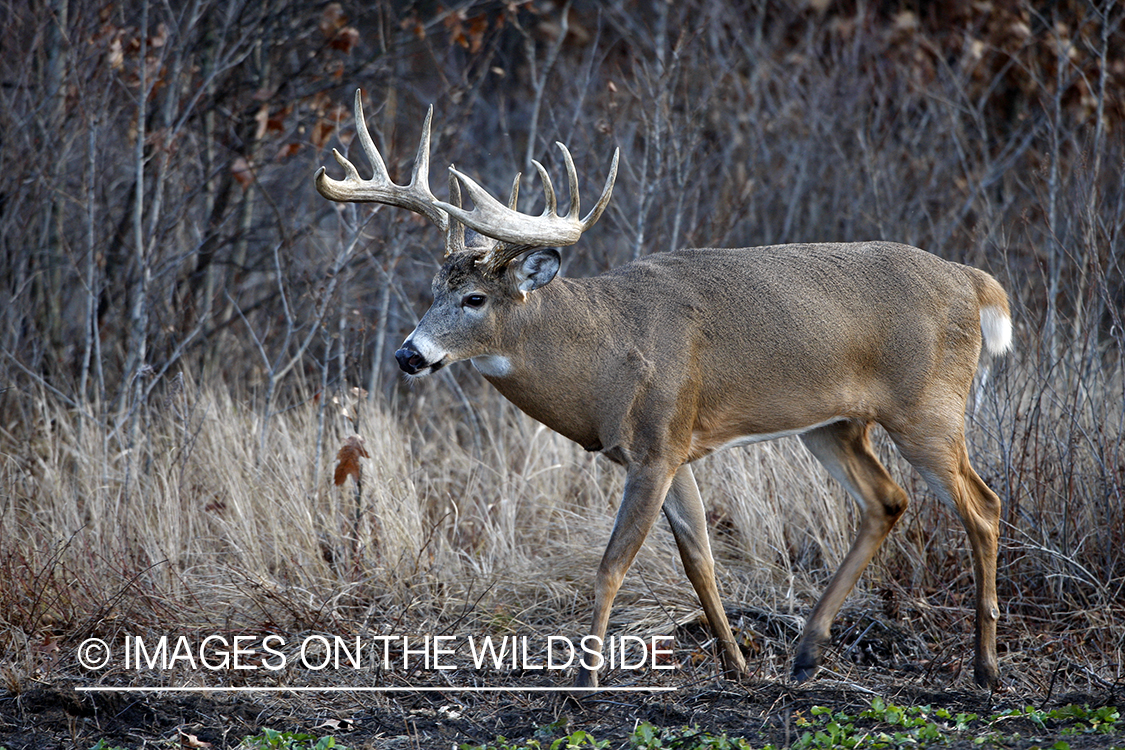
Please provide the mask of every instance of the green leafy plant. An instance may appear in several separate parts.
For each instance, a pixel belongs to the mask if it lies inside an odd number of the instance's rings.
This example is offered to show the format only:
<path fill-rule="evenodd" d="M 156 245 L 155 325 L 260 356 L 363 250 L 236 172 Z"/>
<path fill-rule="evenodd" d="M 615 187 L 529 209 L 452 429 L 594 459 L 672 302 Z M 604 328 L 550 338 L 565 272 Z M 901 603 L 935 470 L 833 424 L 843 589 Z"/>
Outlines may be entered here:
<path fill-rule="evenodd" d="M 1113 706 L 1103 706 L 1092 710 L 1087 706 L 1070 705 L 1049 711 L 1048 715 L 1050 719 L 1057 721 L 1073 721 L 1074 725 L 1063 730 L 1064 734 L 1094 733 L 1103 734 L 1110 734 L 1123 730 L 1119 724 L 1121 717 L 1120 709 Z"/>
<path fill-rule="evenodd" d="M 1091 734 L 1111 734 L 1121 730 L 1119 723 L 1121 718 L 1119 709 L 1113 706 L 1104 706 L 1092 709 L 1087 705 L 1071 705 L 1048 710 L 1037 709 L 1031 706 L 1011 709 L 997 714 L 989 722 L 990 726 L 1009 719 L 1025 719 L 1032 722 L 1038 728 L 1045 731 L 1061 727 L 1060 733 L 1066 735 Z"/>
<path fill-rule="evenodd" d="M 1019 733 L 1005 730 L 1005 721 L 1027 720 L 1045 734 L 1066 735 L 1091 734 L 1113 734 L 1124 730 L 1119 709 L 1109 706 L 1095 708 L 1073 705 L 1047 710 L 1027 706 L 1002 711 L 985 718 L 970 712 L 954 712 L 928 705 L 900 706 L 875 696 L 868 708 L 854 715 L 822 706 L 813 706 L 806 715 L 798 713 L 793 721 L 802 732 L 788 750 L 834 750 L 838 748 L 869 748 L 887 750 L 943 746 L 955 741 L 968 742 L 978 746 L 1002 746 L 1022 739 Z M 628 738 L 631 750 L 780 750 L 775 744 L 752 745 L 748 739 L 713 734 L 697 727 L 665 728 L 642 721 Z M 461 745 L 459 750 L 564 750 L 609 747 L 609 742 L 598 742 L 582 729 L 551 740 L 566 729 L 566 718 L 540 728 L 533 739 L 511 742 L 499 736 L 494 743 L 479 745 Z M 1051 744 L 1032 746 L 1032 750 L 1069 750 L 1070 746 L 1064 739 Z"/>
<path fill-rule="evenodd" d="M 1096 709 L 1072 705 L 1045 711 L 1029 706 L 1002 711 L 984 720 L 976 713 L 953 713 L 944 708 L 934 709 L 929 705 L 900 707 L 877 696 L 868 708 L 855 717 L 820 706 L 811 708 L 811 718 L 799 717 L 796 724 L 806 730 L 791 747 L 797 750 L 816 750 L 832 748 L 853 748 L 859 746 L 875 748 L 906 748 L 948 743 L 954 735 L 973 733 L 972 742 L 977 745 L 998 744 L 1019 740 L 1019 733 L 1002 731 L 1004 721 L 1019 719 L 1030 721 L 1040 732 L 1057 732 L 1064 735 L 1097 733 L 1110 734 L 1120 730 L 1120 711 L 1109 706 Z M 1060 741 L 1050 746 L 1052 750 L 1068 750 L 1068 743 Z"/>
<path fill-rule="evenodd" d="M 495 742 L 481 745 L 461 744 L 459 750 L 582 750 L 586 748 L 591 748 L 595 750 L 602 750 L 609 747 L 609 741 L 598 741 L 590 734 L 582 730 L 577 730 L 567 735 L 551 740 L 534 738 L 524 741 L 518 741 L 510 742 L 502 736 L 496 738 Z M 550 733 L 550 728 L 556 725 L 552 724 L 536 733 Z"/>
<path fill-rule="evenodd" d="M 751 750 L 751 746 L 745 738 L 729 738 L 725 733 L 717 736 L 701 730 L 697 726 L 693 728 L 674 729 L 657 727 L 647 722 L 640 723 L 630 737 L 630 747 L 636 750 L 654 750 L 660 748 L 674 748 L 678 750 Z"/>
<path fill-rule="evenodd" d="M 266 728 L 258 735 L 244 737 L 238 746 L 241 750 L 348 750 L 345 746 L 337 744 L 335 737 L 329 736 L 319 738 L 305 733 L 283 732 Z"/>

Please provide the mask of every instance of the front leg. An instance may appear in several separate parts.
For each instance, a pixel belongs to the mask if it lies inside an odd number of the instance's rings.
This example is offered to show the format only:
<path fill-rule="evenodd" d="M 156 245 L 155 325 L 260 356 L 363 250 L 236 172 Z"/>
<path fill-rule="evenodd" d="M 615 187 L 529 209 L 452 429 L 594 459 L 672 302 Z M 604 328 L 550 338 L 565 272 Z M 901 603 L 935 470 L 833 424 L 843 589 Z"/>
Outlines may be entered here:
<path fill-rule="evenodd" d="M 719 643 L 724 671 L 727 679 L 739 679 L 747 673 L 747 664 L 734 638 L 720 598 L 714 575 L 714 564 L 709 542 L 705 511 L 690 465 L 685 463 L 676 473 L 664 503 L 663 509 L 676 541 L 686 573 L 697 594 L 713 634 Z"/>
<path fill-rule="evenodd" d="M 659 514 L 677 467 L 663 464 L 653 465 L 631 465 L 628 470 L 624 494 L 608 544 L 598 569 L 595 585 L 594 609 L 591 635 L 597 637 L 597 643 L 604 643 L 612 603 L 626 573 Z M 580 665 L 576 682 L 576 688 L 593 688 L 598 686 L 597 671 Z M 588 655 L 585 661 L 597 663 L 595 657 Z"/>

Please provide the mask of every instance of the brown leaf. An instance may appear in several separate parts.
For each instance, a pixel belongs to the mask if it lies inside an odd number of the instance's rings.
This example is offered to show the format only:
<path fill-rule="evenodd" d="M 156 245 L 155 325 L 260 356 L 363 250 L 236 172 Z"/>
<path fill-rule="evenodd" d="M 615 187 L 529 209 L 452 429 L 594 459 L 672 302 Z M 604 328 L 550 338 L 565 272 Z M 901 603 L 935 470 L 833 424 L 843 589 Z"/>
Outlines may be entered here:
<path fill-rule="evenodd" d="M 254 182 L 254 174 L 247 160 L 243 157 L 239 155 L 231 164 L 230 168 L 233 176 L 244 191 Z"/>
<path fill-rule="evenodd" d="M 213 747 L 211 743 L 199 740 L 197 736 L 185 732 L 181 730 L 179 731 L 180 746 L 184 748 L 206 748 Z"/>
<path fill-rule="evenodd" d="M 333 2 L 328 4 L 322 13 L 319 23 L 319 27 L 324 36 L 330 39 L 333 38 L 338 30 L 345 26 L 347 22 L 347 17 L 344 13 L 340 3 Z"/>
<path fill-rule="evenodd" d="M 300 143 L 294 142 L 284 145 L 279 151 L 277 157 L 277 161 L 282 162 L 293 156 L 299 152 L 302 146 Z"/>
<path fill-rule="evenodd" d="M 334 474 L 334 482 L 336 486 L 342 485 L 350 474 L 359 483 L 361 475 L 360 458 L 371 458 L 364 446 L 364 439 L 360 436 L 354 435 L 346 439 L 345 443 L 339 450 L 337 456 L 337 464 Z"/>
<path fill-rule="evenodd" d="M 466 33 L 469 43 L 470 52 L 475 54 L 482 48 L 485 34 L 488 28 L 488 20 L 486 15 L 482 14 L 473 17 L 469 21 L 469 27 Z"/>
<path fill-rule="evenodd" d="M 329 44 L 331 48 L 342 51 L 349 54 L 359 40 L 360 35 L 358 30 L 354 27 L 349 26 L 341 29 L 333 36 Z"/>
<path fill-rule="evenodd" d="M 285 120 L 292 110 L 292 106 L 285 106 L 277 112 L 269 116 L 267 122 L 267 132 L 278 134 L 285 132 Z"/>

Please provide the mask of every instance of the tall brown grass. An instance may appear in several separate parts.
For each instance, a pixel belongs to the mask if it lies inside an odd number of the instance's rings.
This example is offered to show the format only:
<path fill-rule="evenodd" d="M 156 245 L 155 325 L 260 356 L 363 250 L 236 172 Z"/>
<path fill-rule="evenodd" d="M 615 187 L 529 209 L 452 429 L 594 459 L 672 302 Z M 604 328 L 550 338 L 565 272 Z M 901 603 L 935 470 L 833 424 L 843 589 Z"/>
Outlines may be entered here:
<path fill-rule="evenodd" d="M 108 429 L 85 424 L 43 393 L 21 396 L 30 420 L 16 442 L 9 426 L 0 479 L 0 533 L 3 537 L 0 645 L 7 661 L 27 677 L 44 668 L 43 645 L 56 641 L 68 648 L 90 635 L 120 639 L 125 633 L 273 629 L 349 632 L 358 627 L 428 633 L 456 625 L 460 633 L 584 633 L 591 604 L 591 582 L 623 487 L 620 471 L 522 416 L 487 389 L 474 394 L 480 431 L 475 442 L 456 440 L 464 418 L 436 382 L 417 387 L 413 398 L 430 402 L 431 418 L 415 427 L 377 402 L 358 401 L 345 418 L 329 403 L 324 445 L 339 446 L 357 426 L 366 443 L 358 526 L 353 477 L 338 487 L 332 481 L 333 450 L 316 451 L 320 402 L 312 399 L 272 418 L 264 451 L 257 450 L 258 414 L 224 390 L 191 385 L 175 401 L 146 407 L 134 478 L 126 480 L 128 457 L 113 448 Z M 1105 420 L 1123 413 L 1119 370 L 1080 407 L 1053 396 L 1019 360 L 995 371 L 969 424 L 976 465 L 1007 500 L 1001 563 L 1005 642 L 1010 646 L 1045 640 L 1070 644 L 1062 650 L 1107 683 L 1119 679 L 1121 551 L 1119 433 L 1107 434 Z M 758 667 L 775 676 L 785 673 L 786 642 L 848 547 L 854 526 L 851 502 L 794 438 L 719 454 L 700 462 L 697 473 L 712 519 L 721 586 L 728 606 L 764 652 Z M 972 581 L 967 544 L 953 513 L 930 496 L 919 479 L 884 440 L 883 455 L 915 503 L 854 594 L 848 610 L 884 612 L 888 596 L 915 636 L 949 646 L 970 637 Z M 664 631 L 693 618 L 698 609 L 668 533 L 662 527 L 649 540 L 617 603 L 612 624 L 629 632 Z"/>

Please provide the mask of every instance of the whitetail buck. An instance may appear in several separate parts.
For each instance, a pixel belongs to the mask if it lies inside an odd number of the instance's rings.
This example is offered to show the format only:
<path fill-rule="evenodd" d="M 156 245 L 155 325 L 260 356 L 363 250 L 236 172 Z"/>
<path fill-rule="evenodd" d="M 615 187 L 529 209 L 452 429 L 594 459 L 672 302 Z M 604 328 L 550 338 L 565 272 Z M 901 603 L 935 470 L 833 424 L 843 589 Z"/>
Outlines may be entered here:
<path fill-rule="evenodd" d="M 605 638 L 611 605 L 627 570 L 661 510 L 671 526 L 684 566 L 719 644 L 726 673 L 732 677 L 747 671 L 716 588 L 703 506 L 690 463 L 720 449 L 795 434 L 847 490 L 860 508 L 859 530 L 852 547 L 807 621 L 792 670 L 798 681 L 811 677 L 820 663 L 835 614 L 909 501 L 871 449 L 869 430 L 879 423 L 939 497 L 957 509 L 971 542 L 976 586 L 976 683 L 988 687 L 997 685 L 996 628 L 999 614 L 995 582 L 1000 501 L 970 466 L 964 435 L 964 410 L 983 344 L 993 356 L 1010 348 L 1011 326 L 1007 295 L 992 276 L 917 249 L 887 242 L 796 244 L 744 249 L 692 249 L 649 256 L 594 278 L 556 278 L 561 259 L 555 247 L 573 244 L 599 217 L 609 201 L 617 166 L 616 152 L 602 195 L 592 210 L 580 220 L 577 176 L 570 154 L 560 143 L 570 187 L 570 211 L 560 217 L 548 173 L 536 162 L 547 200 L 542 216 L 517 213 L 518 174 L 506 208 L 466 175 L 450 168 L 450 202 L 437 201 L 428 187 L 430 114 L 426 118 L 409 185 L 394 185 L 366 127 L 357 90 L 354 110 L 360 144 L 375 168 L 372 180 L 362 179 L 350 161 L 335 153 L 347 176 L 339 182 L 318 171 L 315 184 L 322 195 L 334 201 L 372 201 L 404 207 L 427 217 L 445 233 L 446 260 L 432 282 L 434 302 L 395 356 L 405 372 L 419 377 L 466 358 L 519 409 L 584 447 L 626 467 L 626 489 L 596 577 L 592 635 Z M 596 687 L 597 673 L 580 669 L 577 687 Z M 475 207 L 462 209 L 458 182 L 465 187 Z M 466 244 L 464 225 L 481 236 Z"/>

